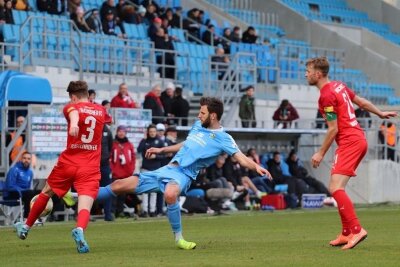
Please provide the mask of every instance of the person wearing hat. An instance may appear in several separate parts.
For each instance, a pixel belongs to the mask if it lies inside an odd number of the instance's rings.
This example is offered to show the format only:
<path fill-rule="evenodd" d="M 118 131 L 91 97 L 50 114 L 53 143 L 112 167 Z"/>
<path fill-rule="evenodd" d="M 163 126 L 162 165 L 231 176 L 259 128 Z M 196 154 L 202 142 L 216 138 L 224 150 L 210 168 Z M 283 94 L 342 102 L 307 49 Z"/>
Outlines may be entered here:
<path fill-rule="evenodd" d="M 139 24 L 143 23 L 147 25 L 150 23 L 147 21 L 146 14 L 146 10 L 141 4 L 138 8 L 137 13 L 138 15 L 137 20 L 137 24 Z"/>
<path fill-rule="evenodd" d="M 114 141 L 112 145 L 112 149 L 110 159 L 111 168 L 112 176 L 113 181 L 126 178 L 134 173 L 136 161 L 136 156 L 134 147 L 132 143 L 128 140 L 127 135 L 127 126 L 121 125 L 117 127 L 116 135 Z M 114 205 L 116 217 L 123 216 L 123 203 L 124 205 L 126 195 L 124 194 L 117 198 L 117 203 Z"/>
<path fill-rule="evenodd" d="M 148 36 L 154 43 L 156 35 L 159 28 L 161 27 L 162 21 L 160 18 L 156 17 L 153 21 L 151 25 L 149 26 L 148 31 Z"/>
<path fill-rule="evenodd" d="M 256 123 L 254 99 L 254 88 L 253 86 L 249 86 L 244 89 L 245 93 L 242 97 L 239 104 L 239 116 L 241 120 L 242 126 L 243 128 L 247 128 L 250 127 L 254 128 L 256 127 Z"/>

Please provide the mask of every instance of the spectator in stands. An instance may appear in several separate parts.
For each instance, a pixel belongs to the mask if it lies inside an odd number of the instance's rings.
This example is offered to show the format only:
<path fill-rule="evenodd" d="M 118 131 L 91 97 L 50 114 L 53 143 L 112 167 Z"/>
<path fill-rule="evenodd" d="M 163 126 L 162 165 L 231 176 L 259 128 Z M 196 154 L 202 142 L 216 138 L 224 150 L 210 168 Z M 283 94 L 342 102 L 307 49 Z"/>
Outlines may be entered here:
<path fill-rule="evenodd" d="M 300 200 L 303 193 L 307 193 L 308 187 L 306 183 L 302 180 L 295 177 L 288 175 L 291 173 L 284 173 L 282 168 L 281 161 L 281 154 L 277 151 L 273 153 L 273 158 L 267 161 L 268 170 L 271 174 L 273 178 L 273 182 L 276 184 L 288 184 L 288 193 L 296 195 L 297 199 Z"/>
<path fill-rule="evenodd" d="M 154 19 L 158 17 L 158 15 L 156 11 L 157 9 L 154 3 L 147 5 L 145 17 L 148 22 L 150 22 L 154 21 Z"/>
<path fill-rule="evenodd" d="M 159 28 L 161 28 L 162 20 L 158 17 L 154 19 L 152 23 L 148 28 L 148 37 L 154 42 L 155 42 L 157 34 Z"/>
<path fill-rule="evenodd" d="M 152 171 L 162 167 L 162 163 L 165 156 L 162 154 L 157 155 L 153 155 L 149 158 L 144 157 L 148 149 L 153 147 L 160 148 L 164 147 L 164 141 L 160 139 L 157 135 L 157 130 L 156 125 L 152 124 L 147 127 L 147 134 L 146 138 L 142 139 L 139 145 L 137 150 L 142 156 L 142 163 L 141 172 Z M 157 193 L 146 193 L 142 195 L 142 212 L 141 217 L 147 217 L 149 213 L 151 218 L 156 216 L 156 209 Z M 164 127 L 164 131 L 166 127 L 162 124 L 160 125 Z"/>
<path fill-rule="evenodd" d="M 288 158 L 286 159 L 286 163 L 287 163 L 289 167 L 289 171 L 294 177 L 302 179 L 309 187 L 309 193 L 320 193 L 325 194 L 328 196 L 330 196 L 329 190 L 327 188 L 323 183 L 310 175 L 309 174 L 300 161 L 295 150 L 292 150 L 289 154 Z"/>
<path fill-rule="evenodd" d="M 146 10 L 141 4 L 138 9 L 138 24 L 145 23 L 143 24 L 149 25 L 150 23 L 151 22 L 147 21 L 146 14 L 147 11 Z"/>
<path fill-rule="evenodd" d="M 198 22 L 199 10 L 196 8 L 194 8 L 188 11 L 188 17 L 183 20 L 183 29 L 187 30 L 189 35 L 188 38 L 189 41 L 196 42 L 200 39 L 200 25 Z"/>
<path fill-rule="evenodd" d="M 86 20 L 88 27 L 92 30 L 90 31 L 98 34 L 102 34 L 103 32 L 101 19 L 100 18 L 98 9 L 94 9 L 90 11 L 92 12 L 91 13 Z"/>
<path fill-rule="evenodd" d="M 172 24 L 174 16 L 174 14 L 172 8 L 167 8 L 165 12 L 161 17 L 162 19 L 166 19 L 168 21 L 168 25 L 172 27 L 173 27 Z"/>
<path fill-rule="evenodd" d="M 378 136 L 380 143 L 386 145 L 383 147 L 383 151 L 382 158 L 384 159 L 388 159 L 394 161 L 395 161 L 396 147 L 397 142 L 396 131 L 396 126 L 394 123 L 385 121 L 383 122 L 382 122 Z"/>
<path fill-rule="evenodd" d="M 173 15 L 172 21 L 170 21 L 170 24 L 172 28 L 182 28 L 181 25 L 181 19 L 182 13 L 181 15 L 182 9 L 182 7 L 176 7 L 175 12 Z"/>
<path fill-rule="evenodd" d="M 258 173 L 247 169 L 243 169 L 242 172 L 244 176 L 248 176 L 251 180 L 253 184 L 257 187 L 259 191 L 264 192 L 268 192 L 268 193 L 273 191 L 273 183 L 264 177 L 260 177 Z M 246 154 L 247 157 L 259 165 L 261 165 L 260 158 L 255 148 L 249 148 Z"/>
<path fill-rule="evenodd" d="M 267 193 L 272 192 L 272 189 L 269 187 L 261 180 L 262 184 L 259 184 L 259 189 L 248 176 L 245 176 L 240 165 L 234 157 L 228 157 L 225 162 L 223 167 L 223 171 L 224 177 L 226 177 L 229 182 L 231 182 L 237 192 L 243 192 L 245 188 L 247 191 L 251 190 L 251 192 L 255 194 L 256 197 L 261 199 Z M 251 205 L 250 200 L 250 195 L 246 195 L 248 196 L 244 196 L 245 200 L 245 208 L 249 210 Z"/>
<path fill-rule="evenodd" d="M 208 18 L 207 20 L 203 17 L 205 17 L 205 12 L 203 10 L 199 10 L 199 14 L 197 20 L 200 24 L 208 26 L 210 24 L 210 20 Z"/>
<path fill-rule="evenodd" d="M 108 125 L 112 123 L 111 117 L 106 118 L 106 124 L 104 124 L 102 137 L 101 156 L 100 169 L 101 175 L 100 186 L 106 186 L 111 183 L 111 171 L 110 162 L 111 154 L 113 146 L 113 139 L 111 131 Z M 111 211 L 112 207 L 112 200 L 108 200 L 103 203 L 104 213 L 104 221 L 113 221 L 114 219 Z M 105 108 L 109 102 L 107 101 L 103 101 L 102 104 Z"/>
<path fill-rule="evenodd" d="M 153 118 L 152 121 L 155 124 L 159 123 L 163 123 L 164 119 L 163 120 L 164 114 L 164 109 L 160 98 L 161 92 L 161 88 L 159 84 L 155 84 L 152 88 L 150 92 L 145 96 L 145 99 L 143 104 L 143 108 L 146 109 L 151 109 Z"/>
<path fill-rule="evenodd" d="M 236 26 L 234 27 L 229 39 L 233 42 L 239 42 L 237 43 L 241 42 L 240 31 L 240 27 Z"/>
<path fill-rule="evenodd" d="M 215 26 L 211 24 L 209 24 L 206 31 L 205 30 L 202 37 L 202 41 L 209 45 L 214 46 L 216 46 L 220 44 L 220 39 L 215 33 Z"/>
<path fill-rule="evenodd" d="M 162 78 L 167 78 L 174 79 L 175 77 L 175 58 L 174 53 L 166 52 L 165 52 L 160 55 L 157 55 L 156 59 L 157 63 L 158 64 L 162 65 L 158 70 L 159 73 Z M 168 50 L 173 51 L 174 49 L 172 42 L 169 36 L 165 33 L 163 28 L 159 27 L 156 34 L 154 41 L 154 47 L 157 49 Z"/>
<path fill-rule="evenodd" d="M 0 0 L 0 24 L 2 24 L 6 23 L 5 8 L 5 4 L 4 0 Z M 1 37 L 2 39 L 4 38 L 2 37 Z"/>
<path fill-rule="evenodd" d="M 124 0 L 119 0 L 116 6 L 115 5 L 116 9 L 116 17 L 120 19 L 122 21 L 124 11 L 123 11 L 125 7 L 127 7 L 129 4 Z"/>
<path fill-rule="evenodd" d="M 226 55 L 224 49 L 219 47 L 217 47 L 215 51 L 216 51 L 216 53 L 211 59 L 212 63 L 211 64 L 212 69 L 216 71 L 218 76 L 218 80 L 222 80 L 229 66 L 230 61 L 229 56 Z"/>
<path fill-rule="evenodd" d="M 141 23 L 141 20 L 136 12 L 135 7 L 131 5 L 125 5 L 122 10 L 122 13 L 119 15 L 122 21 L 123 22 L 131 24 L 137 24 Z"/>
<path fill-rule="evenodd" d="M 111 13 L 113 14 L 113 18 L 117 21 L 119 20 L 117 12 L 115 5 L 115 1 L 113 0 L 108 0 L 104 1 L 100 9 L 100 14 L 101 20 L 104 24 L 105 21 L 107 21 L 107 16 Z"/>
<path fill-rule="evenodd" d="M 14 20 L 12 10 L 13 9 L 12 5 L 12 1 L 10 0 L 9 0 L 5 2 L 5 20 L 7 24 L 14 24 Z"/>
<path fill-rule="evenodd" d="M 171 25 L 170 27 L 169 22 L 167 18 L 162 18 L 162 22 L 161 26 L 164 30 L 165 34 L 167 34 L 168 35 L 170 40 L 173 41 L 179 41 L 177 37 L 170 34 L 169 33 L 169 29 L 171 29 Z"/>
<path fill-rule="evenodd" d="M 23 150 L 23 146 L 25 142 L 25 133 L 23 132 L 17 139 L 11 151 L 9 156 L 10 158 L 10 165 L 13 162 L 18 160 L 17 155 Z M 6 145 L 7 147 L 10 143 L 16 136 L 18 130 L 23 124 L 26 118 L 22 116 L 18 116 L 16 120 L 16 130 L 6 135 Z"/>
<path fill-rule="evenodd" d="M 139 108 L 139 104 L 138 106 L 131 97 L 128 92 L 128 88 L 127 84 L 123 83 L 122 82 L 119 86 L 119 90 L 117 95 L 113 97 L 112 101 L 111 102 L 111 107 L 116 108 Z"/>
<path fill-rule="evenodd" d="M 108 124 L 109 121 L 110 124 L 113 123 L 113 119 L 111 115 L 110 114 L 110 108 L 111 106 L 109 101 L 107 100 L 103 100 L 101 104 L 102 104 L 103 107 L 105 107 L 106 111 L 107 112 L 105 116 L 105 120 Z"/>
<path fill-rule="evenodd" d="M 172 82 L 168 82 L 166 86 L 166 88 L 161 94 L 160 98 L 163 105 L 164 111 L 165 112 L 164 116 L 169 117 L 169 118 L 174 116 L 173 115 L 171 111 L 172 102 L 174 101 L 174 96 L 175 86 Z M 170 124 L 173 122 L 169 122 L 168 120 L 168 124 Z"/>
<path fill-rule="evenodd" d="M 106 19 L 102 21 L 102 26 L 104 34 L 108 35 L 112 35 L 117 36 L 121 38 L 125 38 L 126 37 L 123 33 L 119 34 L 117 32 L 117 27 L 120 27 L 116 19 L 114 16 L 114 13 L 110 10 L 108 10 L 108 12 L 106 16 Z M 122 33 L 122 29 L 120 28 L 121 30 Z"/>
<path fill-rule="evenodd" d="M 33 172 L 30 166 L 31 166 L 32 156 L 29 152 L 25 151 L 22 155 L 21 161 L 17 162 L 14 166 L 10 168 L 7 174 L 5 184 L 4 192 L 4 196 L 3 196 L 5 200 L 11 200 L 18 199 L 21 195 L 24 205 L 24 218 L 27 218 L 30 210 L 30 201 L 34 195 L 34 191 L 32 189 Z"/>
<path fill-rule="evenodd" d="M 24 11 L 30 11 L 31 9 L 31 8 L 28 1 L 26 0 L 12 0 L 12 4 L 14 9 Z"/>
<path fill-rule="evenodd" d="M 183 126 L 187 126 L 188 124 L 187 118 L 188 118 L 190 106 L 187 100 L 183 98 L 182 93 L 182 88 L 180 87 L 176 87 L 174 95 L 174 99 L 171 105 L 171 112 L 176 119 L 175 118 L 174 124 L 182 125 Z"/>
<path fill-rule="evenodd" d="M 255 128 L 257 123 L 256 120 L 255 114 L 254 95 L 254 88 L 253 86 L 249 86 L 244 89 L 245 93 L 242 97 L 239 104 L 239 116 L 241 120 L 242 126 L 244 128 L 248 128 L 250 127 Z"/>
<path fill-rule="evenodd" d="M 290 102 L 286 99 L 282 100 L 280 105 L 278 109 L 274 112 L 273 119 L 276 123 L 276 127 L 285 129 L 291 127 L 292 121 L 293 121 L 299 118 L 297 111 Z"/>
<path fill-rule="evenodd" d="M 213 188 L 223 188 L 228 189 L 232 191 L 234 190 L 233 185 L 228 182 L 226 177 L 223 176 L 223 167 L 225 163 L 226 159 L 226 155 L 220 155 L 213 164 L 206 168 L 207 175 L 206 176 L 208 180 L 208 185 Z M 223 208 L 229 208 L 230 210 L 237 211 L 236 205 L 229 199 L 223 203 Z"/>
<path fill-rule="evenodd" d="M 71 18 L 74 22 L 80 31 L 85 32 L 94 32 L 87 24 L 85 19 L 84 16 L 84 11 L 82 7 L 78 7 L 76 10 L 76 13 L 72 14 L 71 13 Z"/>
<path fill-rule="evenodd" d="M 371 127 L 372 122 L 370 113 L 364 109 L 358 108 L 355 110 L 355 114 L 358 121 L 360 125 L 363 129 L 367 129 Z"/>
<path fill-rule="evenodd" d="M 230 49 L 231 41 L 230 43 L 231 29 L 229 28 L 225 28 L 223 31 L 223 38 L 220 39 L 220 43 L 226 54 L 230 54 Z"/>
<path fill-rule="evenodd" d="M 132 175 L 135 171 L 136 157 L 135 150 L 133 144 L 128 140 L 127 135 L 127 128 L 121 124 L 117 129 L 117 131 L 112 147 L 111 155 L 110 159 L 110 163 L 112 174 L 112 178 L 113 180 L 126 178 Z M 116 205 L 114 205 L 116 217 L 119 217 L 123 215 L 123 205 L 125 201 L 125 194 L 118 196 Z"/>
<path fill-rule="evenodd" d="M 242 42 L 244 43 L 255 44 L 257 40 L 258 36 L 256 34 L 255 28 L 251 26 L 249 26 L 247 30 L 243 33 L 242 38 Z"/>
<path fill-rule="evenodd" d="M 50 14 L 56 15 L 60 15 L 64 13 L 65 11 L 65 1 L 55 0 L 57 1 L 48 1 L 48 5 L 47 12 Z"/>
<path fill-rule="evenodd" d="M 89 89 L 88 92 L 89 96 L 88 100 L 90 101 L 88 102 L 95 103 L 96 93 L 97 92 L 93 89 Z"/>

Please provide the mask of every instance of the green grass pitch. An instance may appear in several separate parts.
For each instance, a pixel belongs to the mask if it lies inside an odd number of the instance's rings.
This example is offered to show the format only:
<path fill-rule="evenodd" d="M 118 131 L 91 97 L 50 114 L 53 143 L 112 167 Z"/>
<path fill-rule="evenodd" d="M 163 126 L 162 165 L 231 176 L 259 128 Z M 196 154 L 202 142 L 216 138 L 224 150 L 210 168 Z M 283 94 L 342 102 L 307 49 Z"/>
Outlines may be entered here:
<path fill-rule="evenodd" d="M 241 212 L 236 214 L 217 216 L 204 216 L 196 215 L 183 217 L 184 236 L 188 240 L 197 242 L 197 248 L 192 251 L 183 251 L 175 248 L 167 219 L 150 219 L 134 221 L 126 219 L 122 219 L 109 223 L 100 220 L 90 224 L 85 236 L 91 248 L 90 254 L 78 255 L 70 233 L 74 223 L 48 223 L 43 227 L 36 227 L 30 232 L 27 240 L 22 241 L 16 238 L 15 233 L 11 228 L 0 228 L 0 266 L 20 266 L 24 267 L 43 266 L 172 266 L 324 266 L 372 266 L 376 267 L 399 266 L 400 252 L 400 206 L 376 206 L 358 208 L 358 215 L 369 234 L 368 239 L 352 250 L 345 251 L 329 246 L 328 241 L 336 236 L 339 231 L 339 219 L 335 208 L 328 208 L 312 211 L 299 210 L 274 212 Z"/>

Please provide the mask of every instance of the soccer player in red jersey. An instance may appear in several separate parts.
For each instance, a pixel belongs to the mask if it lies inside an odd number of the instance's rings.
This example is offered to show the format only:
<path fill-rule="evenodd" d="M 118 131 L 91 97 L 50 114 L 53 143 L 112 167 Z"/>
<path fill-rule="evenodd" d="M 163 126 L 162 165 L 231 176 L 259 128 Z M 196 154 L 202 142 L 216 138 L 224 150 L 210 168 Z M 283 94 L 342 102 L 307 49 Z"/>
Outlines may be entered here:
<path fill-rule="evenodd" d="M 106 111 L 102 106 L 88 102 L 88 86 L 86 82 L 82 81 L 71 81 L 67 89 L 71 102 L 64 107 L 63 112 L 68 124 L 68 132 L 67 147 L 61 154 L 56 165 L 49 176 L 47 182 L 39 196 L 32 207 L 25 224 L 19 223 L 15 225 L 17 229 L 17 234 L 20 239 L 26 239 L 29 230 L 45 208 L 49 199 L 55 194 L 59 197 L 63 197 L 73 185 L 77 191 L 78 195 L 78 214 L 76 226 L 72 231 L 72 235 L 76 243 L 78 252 L 83 253 L 89 252 L 89 246 L 85 240 L 83 232 L 87 227 L 93 202 L 97 195 L 100 177 L 101 140 Z"/>
<path fill-rule="evenodd" d="M 330 245 L 335 246 L 345 245 L 341 249 L 349 249 L 353 248 L 367 237 L 367 231 L 361 226 L 357 217 L 351 200 L 345 191 L 346 186 L 352 176 L 356 176 L 355 170 L 367 152 L 367 142 L 363 131 L 357 122 L 353 106 L 353 102 L 361 108 L 375 114 L 381 118 L 386 119 L 397 116 L 396 112 L 386 111 L 382 111 L 369 101 L 357 95 L 343 83 L 339 81 L 330 81 L 328 77 L 329 69 L 329 61 L 324 57 L 309 59 L 306 64 L 306 72 L 305 76 L 309 84 L 317 87 L 320 91 L 319 106 L 319 110 L 326 121 L 328 128 L 325 138 L 319 150 L 311 157 L 311 163 L 315 169 L 319 166 L 323 158 L 335 139 L 338 146 L 336 150 L 329 183 L 329 190 L 333 197 L 337 202 L 339 214 L 342 222 L 342 231 L 335 240 L 330 241 Z"/>

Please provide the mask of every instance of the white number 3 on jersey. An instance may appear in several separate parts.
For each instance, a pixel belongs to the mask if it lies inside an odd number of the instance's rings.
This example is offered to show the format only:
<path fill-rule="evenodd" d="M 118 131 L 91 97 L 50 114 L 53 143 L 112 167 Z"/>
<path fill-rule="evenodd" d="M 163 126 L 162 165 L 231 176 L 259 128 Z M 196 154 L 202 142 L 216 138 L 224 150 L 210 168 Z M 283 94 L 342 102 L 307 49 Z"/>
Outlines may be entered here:
<path fill-rule="evenodd" d="M 91 143 L 93 139 L 94 135 L 94 131 L 96 124 L 96 119 L 92 116 L 87 116 L 84 122 L 85 125 L 89 125 L 88 126 L 86 129 L 87 133 L 88 132 L 87 136 L 86 134 L 82 134 L 81 139 L 82 142 L 85 143 Z"/>

